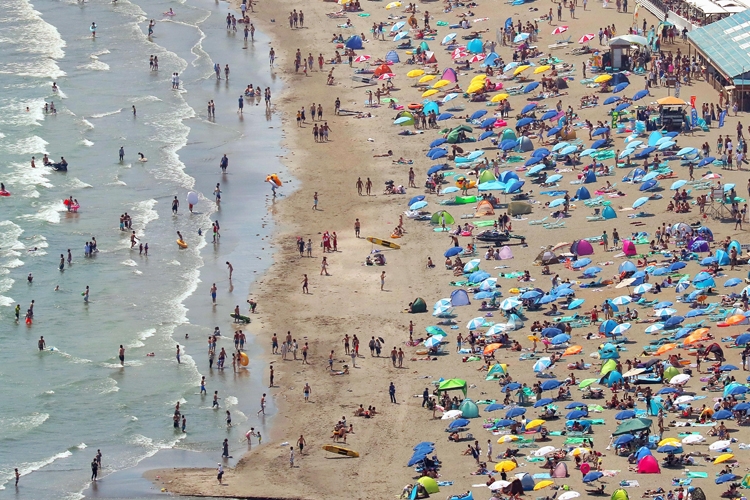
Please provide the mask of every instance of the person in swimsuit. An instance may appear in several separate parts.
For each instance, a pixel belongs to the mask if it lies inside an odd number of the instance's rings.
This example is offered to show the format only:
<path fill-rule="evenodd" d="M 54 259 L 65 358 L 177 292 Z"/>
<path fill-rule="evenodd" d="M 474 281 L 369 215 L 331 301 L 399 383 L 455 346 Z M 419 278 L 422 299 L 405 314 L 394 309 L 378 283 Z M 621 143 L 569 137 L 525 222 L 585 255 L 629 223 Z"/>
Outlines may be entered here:
<path fill-rule="evenodd" d="M 122 366 L 124 366 L 125 353 L 125 349 L 122 344 L 121 346 L 120 344 L 118 355 L 121 365 Z"/>

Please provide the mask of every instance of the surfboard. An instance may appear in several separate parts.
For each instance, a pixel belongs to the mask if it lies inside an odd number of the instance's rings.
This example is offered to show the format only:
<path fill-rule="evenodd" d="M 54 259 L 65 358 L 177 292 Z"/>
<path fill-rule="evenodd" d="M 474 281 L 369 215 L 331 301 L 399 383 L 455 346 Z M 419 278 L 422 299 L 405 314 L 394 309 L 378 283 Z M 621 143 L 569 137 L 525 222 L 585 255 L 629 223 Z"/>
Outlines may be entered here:
<path fill-rule="evenodd" d="M 231 317 L 234 319 L 238 319 L 246 323 L 250 323 L 251 322 L 251 318 L 247 316 L 241 315 L 236 315 L 233 313 L 231 313 L 230 316 Z"/>
<path fill-rule="evenodd" d="M 187 248 L 188 248 L 188 244 L 183 240 L 176 240 L 177 243 L 179 247 L 184 249 Z"/>
<path fill-rule="evenodd" d="M 337 446 L 331 445 L 326 445 L 322 447 L 325 451 L 355 458 L 359 457 L 359 453 L 355 451 L 345 448 Z"/>
<path fill-rule="evenodd" d="M 395 243 L 377 238 L 371 237 L 367 237 L 366 240 L 374 244 L 380 245 L 388 248 L 395 249 L 400 249 L 400 245 L 399 245 Z"/>

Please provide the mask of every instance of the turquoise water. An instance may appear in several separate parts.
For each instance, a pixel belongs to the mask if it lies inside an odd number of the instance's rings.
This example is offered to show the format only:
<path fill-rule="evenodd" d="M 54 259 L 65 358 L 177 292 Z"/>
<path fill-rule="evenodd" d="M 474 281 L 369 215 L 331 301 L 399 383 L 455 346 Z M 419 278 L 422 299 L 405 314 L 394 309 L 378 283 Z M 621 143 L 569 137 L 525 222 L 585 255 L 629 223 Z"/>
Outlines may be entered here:
<path fill-rule="evenodd" d="M 206 338 L 217 324 L 227 337 L 218 344 L 231 352 L 231 324 L 228 316 L 236 304 L 243 305 L 252 281 L 271 262 L 266 242 L 271 229 L 267 215 L 270 191 L 264 181 L 267 173 L 278 172 L 280 122 L 261 106 L 246 105 L 243 119 L 236 114 L 238 98 L 247 84 L 281 90 L 267 68 L 268 40 L 256 31 L 256 42 L 243 50 L 242 34 L 225 32 L 227 4 L 210 1 L 52 1 L 4 0 L 0 20 L 0 179 L 13 196 L 0 198 L 0 382 L 3 388 L 0 423 L 0 498 L 80 498 L 88 483 L 91 461 L 97 449 L 103 450 L 104 475 L 133 466 L 161 449 L 180 448 L 220 455 L 220 444 L 226 436 L 236 457 L 246 446 L 240 441 L 248 427 L 264 428 L 265 422 L 255 419 L 261 385 L 261 366 L 236 374 L 207 369 Z M 149 245 L 148 258 L 130 249 L 128 233 L 119 231 L 119 216 L 129 212 L 138 238 Z M 212 411 L 210 399 L 197 394 L 201 375 L 206 375 L 208 391 L 220 390 L 222 411 Z M 171 415 L 178 400 L 187 418 L 188 434 L 173 432 Z M 62 155 L 69 161 L 68 173 L 54 172 L 40 164 L 44 152 L 56 161 Z M 231 65 L 230 81 L 216 81 L 212 69 L 214 62 Z M 192 189 L 202 195 L 194 215 L 187 213 L 186 193 Z M 221 244 L 210 243 L 211 219 L 222 222 Z M 82 204 L 78 214 L 66 212 L 61 200 L 71 196 Z M 211 192 L 218 181 L 223 189 L 223 210 L 217 211 Z M 84 244 L 95 236 L 99 251 L 93 258 L 84 258 Z M 26 326 L 22 317 L 31 300 L 35 301 L 34 325 Z M 74 264 L 58 271 L 59 256 L 71 249 Z M 225 152 L 231 158 L 227 176 L 220 175 L 219 160 Z M 206 120 L 206 101 L 216 101 L 216 120 Z M 209 288 L 214 281 L 219 289 L 216 307 L 210 305 Z M 149 72 L 148 55 L 158 55 L 161 70 Z M 178 251 L 175 231 L 181 231 L 190 248 Z M 120 367 L 117 356 L 119 344 L 126 346 L 126 367 Z M 38 352 L 35 344 L 41 335 L 54 350 Z M 226 430 L 223 409 L 230 408 L 235 428 Z M 16 466 L 23 475 L 18 493 L 11 480 Z M 179 215 L 172 216 L 170 200 L 176 195 L 181 203 Z M 149 18 L 157 21 L 152 41 L 145 35 Z M 171 90 L 172 72 L 179 72 L 182 89 Z M 225 263 L 233 262 L 235 278 L 230 289 Z M 43 105 L 54 101 L 57 114 L 43 114 Z M 21 324 L 14 323 L 14 304 L 21 304 Z M 175 344 L 182 345 L 182 365 L 175 360 Z M 92 293 L 86 305 L 81 294 L 87 285 Z M 118 147 L 125 147 L 125 162 L 118 163 Z M 92 39 L 88 26 L 98 24 L 97 39 Z M 171 7 L 178 14 L 172 18 L 161 15 Z M 30 168 L 30 156 L 37 156 L 37 169 Z M 144 164 L 136 160 L 139 151 L 149 159 Z M 246 331 L 254 349 L 251 324 Z M 52 93 L 53 80 L 61 91 Z"/>

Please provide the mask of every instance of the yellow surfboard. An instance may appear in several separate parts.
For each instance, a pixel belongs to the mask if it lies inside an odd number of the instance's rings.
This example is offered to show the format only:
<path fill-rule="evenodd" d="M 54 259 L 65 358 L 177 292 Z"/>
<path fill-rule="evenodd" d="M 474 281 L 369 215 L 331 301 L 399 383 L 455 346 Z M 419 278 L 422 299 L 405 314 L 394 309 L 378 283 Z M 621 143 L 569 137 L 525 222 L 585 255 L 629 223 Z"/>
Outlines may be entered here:
<path fill-rule="evenodd" d="M 399 245 L 395 243 L 377 238 L 371 237 L 367 237 L 366 240 L 374 244 L 380 245 L 388 248 L 395 249 L 400 249 L 400 245 Z"/>
<path fill-rule="evenodd" d="M 179 240 L 179 238 L 176 242 L 180 248 L 184 248 L 182 249 L 188 248 L 188 244 L 183 240 Z"/>
<path fill-rule="evenodd" d="M 333 445 L 326 445 L 322 447 L 325 451 L 355 458 L 359 457 L 359 453 L 355 451 L 345 448 Z"/>

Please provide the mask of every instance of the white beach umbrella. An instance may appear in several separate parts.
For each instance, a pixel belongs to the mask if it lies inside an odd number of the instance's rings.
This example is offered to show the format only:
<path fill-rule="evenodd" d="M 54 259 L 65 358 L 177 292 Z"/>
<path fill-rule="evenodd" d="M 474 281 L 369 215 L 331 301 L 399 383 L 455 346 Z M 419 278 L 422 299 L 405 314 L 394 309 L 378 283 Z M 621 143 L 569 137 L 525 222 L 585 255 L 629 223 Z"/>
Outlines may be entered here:
<path fill-rule="evenodd" d="M 554 446 L 546 446 L 536 450 L 531 454 L 535 455 L 533 456 L 542 457 L 557 450 Z"/>
<path fill-rule="evenodd" d="M 686 374 L 679 374 L 669 379 L 669 384 L 676 385 L 680 385 L 684 384 L 690 379 L 690 375 Z"/>
<path fill-rule="evenodd" d="M 728 440 L 721 440 L 715 442 L 708 446 L 711 451 L 720 451 L 725 449 L 729 447 L 732 441 Z"/>
<path fill-rule="evenodd" d="M 495 491 L 503 488 L 511 484 L 510 483 L 510 482 L 502 480 L 496 480 L 496 481 L 492 483 L 489 487 L 490 490 Z"/>
<path fill-rule="evenodd" d="M 570 500 L 574 498 L 580 497 L 580 493 L 579 493 L 575 491 L 568 491 L 558 496 L 558 500 Z"/>
<path fill-rule="evenodd" d="M 705 439 L 702 435 L 696 434 L 691 434 L 682 439 L 681 443 L 686 444 L 697 444 L 702 442 L 706 440 Z"/>
<path fill-rule="evenodd" d="M 457 418 L 463 415 L 461 410 L 449 410 L 442 415 L 441 419 L 448 420 Z"/>

